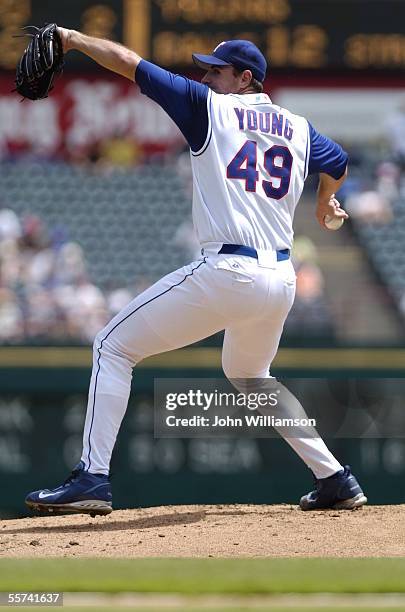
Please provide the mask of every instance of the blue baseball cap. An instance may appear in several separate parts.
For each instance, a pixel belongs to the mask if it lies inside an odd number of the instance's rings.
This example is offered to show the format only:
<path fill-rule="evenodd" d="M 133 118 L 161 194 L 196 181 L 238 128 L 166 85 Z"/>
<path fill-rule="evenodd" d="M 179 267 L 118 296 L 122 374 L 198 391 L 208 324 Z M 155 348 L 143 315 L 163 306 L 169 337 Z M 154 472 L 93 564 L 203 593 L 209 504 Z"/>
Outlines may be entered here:
<path fill-rule="evenodd" d="M 261 52 L 255 44 L 246 40 L 233 40 L 221 42 L 214 50 L 211 55 L 196 54 L 192 54 L 193 60 L 198 67 L 207 70 L 211 65 L 220 66 L 231 65 L 240 70 L 250 70 L 254 78 L 261 82 L 264 80 L 267 68 L 267 63 L 265 58 Z"/>

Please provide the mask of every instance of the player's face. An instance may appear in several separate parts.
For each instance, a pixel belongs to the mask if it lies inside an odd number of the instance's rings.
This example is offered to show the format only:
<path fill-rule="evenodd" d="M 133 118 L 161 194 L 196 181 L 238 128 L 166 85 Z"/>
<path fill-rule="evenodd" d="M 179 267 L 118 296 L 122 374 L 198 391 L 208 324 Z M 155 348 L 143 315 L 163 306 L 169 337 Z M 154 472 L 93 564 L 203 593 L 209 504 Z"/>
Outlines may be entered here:
<path fill-rule="evenodd" d="M 216 93 L 220 94 L 239 93 L 242 83 L 242 75 L 235 75 L 235 72 L 232 66 L 211 66 L 203 77 L 201 82 L 205 84 Z"/>

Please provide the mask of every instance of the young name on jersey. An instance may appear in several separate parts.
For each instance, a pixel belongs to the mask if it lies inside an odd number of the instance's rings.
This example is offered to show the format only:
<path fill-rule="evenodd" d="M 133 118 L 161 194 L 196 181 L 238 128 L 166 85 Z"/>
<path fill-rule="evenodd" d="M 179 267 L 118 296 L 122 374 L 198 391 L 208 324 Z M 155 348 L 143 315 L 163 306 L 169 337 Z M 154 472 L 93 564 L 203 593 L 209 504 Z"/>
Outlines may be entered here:
<path fill-rule="evenodd" d="M 239 125 L 239 130 L 246 131 L 258 131 L 264 134 L 278 135 L 291 141 L 293 134 L 293 127 L 288 118 L 285 118 L 283 114 L 278 114 L 274 112 L 261 112 L 250 109 L 246 110 L 243 108 L 234 107 L 235 114 Z"/>

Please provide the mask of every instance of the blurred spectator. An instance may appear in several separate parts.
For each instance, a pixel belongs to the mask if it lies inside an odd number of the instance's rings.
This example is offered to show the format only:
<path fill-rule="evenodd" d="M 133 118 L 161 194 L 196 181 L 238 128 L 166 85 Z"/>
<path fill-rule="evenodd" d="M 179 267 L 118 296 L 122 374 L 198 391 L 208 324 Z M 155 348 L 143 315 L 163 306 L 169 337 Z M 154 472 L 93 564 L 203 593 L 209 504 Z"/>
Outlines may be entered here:
<path fill-rule="evenodd" d="M 115 316 L 119 312 L 133 299 L 134 295 L 126 288 L 118 288 L 110 292 L 107 298 L 107 302 L 108 308 L 112 316 Z"/>
<path fill-rule="evenodd" d="M 88 166 L 93 164 L 97 164 L 100 158 L 100 144 L 98 140 L 79 146 L 76 145 L 72 147 L 67 146 L 65 151 L 63 152 L 63 156 L 67 159 L 70 164 L 81 166 Z"/>
<path fill-rule="evenodd" d="M 91 342 L 93 341 L 95 336 L 105 325 L 108 321 L 109 317 L 106 300 L 101 290 L 89 281 L 86 277 L 82 277 L 73 285 L 62 286 L 55 290 L 56 303 L 65 316 L 67 336 L 74 338 L 81 338 Z"/>
<path fill-rule="evenodd" d="M 174 237 L 173 244 L 177 246 L 184 253 L 186 260 L 195 260 L 201 257 L 201 247 L 196 235 L 192 221 L 187 218 L 178 228 Z"/>
<path fill-rule="evenodd" d="M 372 190 L 349 196 L 345 203 L 345 208 L 352 219 L 356 219 L 368 223 L 376 223 L 385 224 L 390 222 L 393 218 L 391 205 L 388 199 L 382 194 L 377 191 L 370 191 Z"/>
<path fill-rule="evenodd" d="M 116 134 L 109 139 L 103 141 L 100 147 L 100 156 L 99 163 L 108 166 L 126 168 L 134 166 L 139 162 L 140 152 L 139 148 L 133 137 L 120 134 Z"/>
<path fill-rule="evenodd" d="M 29 249 L 34 251 L 39 250 L 47 246 L 48 242 L 46 231 L 41 219 L 34 215 L 28 215 L 23 218 L 22 225 L 21 245 L 25 250 Z"/>
<path fill-rule="evenodd" d="M 86 266 L 84 253 L 82 248 L 79 244 L 72 242 L 68 242 L 60 247 L 55 259 L 55 284 L 62 285 L 75 283 L 79 279 L 83 277 L 86 273 Z"/>
<path fill-rule="evenodd" d="M 297 276 L 295 301 L 286 323 L 286 330 L 293 334 L 301 335 L 304 325 L 306 334 L 331 336 L 334 332 L 332 312 L 324 292 L 324 280 L 322 272 L 317 263 L 318 253 L 316 246 L 310 239 L 304 236 L 296 236 L 294 243 L 292 257 Z"/>
<path fill-rule="evenodd" d="M 2 240 L 0 238 L 0 271 L 2 283 L 7 287 L 15 289 L 22 281 L 22 263 L 19 244 L 16 240 L 9 238 Z"/>
<path fill-rule="evenodd" d="M 16 240 L 20 238 L 22 233 L 21 225 L 19 220 L 15 212 L 9 209 L 2 209 L 0 212 L 0 239 L 1 241 L 9 239 L 12 240 Z"/>
<path fill-rule="evenodd" d="M 31 284 L 26 287 L 25 296 L 25 334 L 28 339 L 44 338 L 57 336 L 58 322 L 58 314 L 55 305 L 54 298 L 52 292 L 38 285 Z"/>
<path fill-rule="evenodd" d="M 21 254 L 23 261 L 23 265 L 25 282 L 35 285 L 49 286 L 51 284 L 52 280 L 55 263 L 55 252 L 50 248 L 44 248 L 33 253 L 28 249 L 24 250 Z"/>
<path fill-rule="evenodd" d="M 318 302 L 319 299 L 323 297 L 324 285 L 324 281 L 323 276 L 318 266 L 307 263 L 301 265 L 297 273 L 296 298 L 307 304 L 312 304 Z"/>
<path fill-rule="evenodd" d="M 385 127 L 386 127 L 386 138 L 394 157 L 394 159 L 399 165 L 402 171 L 405 171 L 405 96 L 401 101 L 396 111 L 390 115 L 387 119 Z"/>
<path fill-rule="evenodd" d="M 399 194 L 400 176 L 401 175 L 399 167 L 395 163 L 385 161 L 378 165 L 376 173 L 377 175 L 377 192 L 392 202 L 393 202 L 397 199 Z"/>
<path fill-rule="evenodd" d="M 2 287 L 0 290 L 0 341 L 6 341 L 13 342 L 20 341 L 24 336 L 24 321 L 21 309 L 18 303 L 18 299 L 14 292 L 6 287 Z"/>
<path fill-rule="evenodd" d="M 92 166 L 96 169 L 105 170 L 120 168 L 129 168 L 134 166 L 139 163 L 143 157 L 143 149 L 139 146 L 134 137 L 123 133 L 117 132 L 116 134 L 101 140 L 96 140 L 80 147 L 76 146 L 66 152 L 67 157 L 72 164 Z"/>
<path fill-rule="evenodd" d="M 292 254 L 292 260 L 294 265 L 296 269 L 303 263 L 316 263 L 318 256 L 317 248 L 311 239 L 305 236 L 296 236 L 294 242 Z"/>
<path fill-rule="evenodd" d="M 84 252 L 78 244 L 66 241 L 66 234 L 59 227 L 54 231 L 50 240 L 45 226 L 39 218 L 31 215 L 24 218 L 21 223 L 14 211 L 6 209 L 0 211 L 0 342 L 17 342 L 36 339 L 68 339 L 92 342 L 96 333 L 103 327 L 110 317 L 106 300 L 101 290 L 88 280 Z"/>
<path fill-rule="evenodd" d="M 331 336 L 334 332 L 334 328 L 331 310 L 324 294 L 324 281 L 323 276 L 320 270 L 316 265 L 308 264 L 303 264 L 297 272 L 297 287 L 295 301 L 286 323 L 286 329 L 298 335 L 302 334 L 303 326 L 305 329 L 305 334 Z"/>
<path fill-rule="evenodd" d="M 400 300 L 399 304 L 399 308 L 402 315 L 405 319 L 405 294 L 404 292 Z"/>

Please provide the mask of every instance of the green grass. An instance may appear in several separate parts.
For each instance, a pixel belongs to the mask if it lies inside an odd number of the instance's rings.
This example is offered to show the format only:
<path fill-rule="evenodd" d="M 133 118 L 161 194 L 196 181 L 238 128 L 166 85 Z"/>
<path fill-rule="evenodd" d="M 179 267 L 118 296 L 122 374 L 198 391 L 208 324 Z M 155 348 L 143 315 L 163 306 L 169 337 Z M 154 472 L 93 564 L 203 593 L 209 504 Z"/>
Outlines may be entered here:
<path fill-rule="evenodd" d="M 0 560 L 0 591 L 59 591 L 102 592 L 111 593 L 123 591 L 181 593 L 189 594 L 200 593 L 313 593 L 320 592 L 343 593 L 370 593 L 405 592 L 405 558 L 335 559 L 312 558 L 274 559 L 188 559 L 172 558 L 120 559 L 4 559 Z"/>
<path fill-rule="evenodd" d="M 187 612 L 217 612 L 250 612 L 254 609 L 247 602 L 246 606 L 239 606 L 209 607 L 187 606 Z M 363 610 L 369 612 L 370 608 L 356 606 L 350 607 L 315 607 L 299 606 L 299 612 L 360 612 Z M 136 606 L 136 612 L 184 612 L 184 606 L 180 607 L 170 606 L 166 607 L 142 607 Z M 64 607 L 48 607 L 42 608 L 48 612 L 88 612 L 95 609 L 91 607 L 62 606 Z M 293 607 L 278 607 L 271 606 L 270 609 L 267 604 L 262 607 L 254 607 L 255 610 L 271 610 L 271 612 L 287 612 L 286 611 L 295 612 Z M 403 610 L 403 606 L 393 607 L 377 607 L 373 606 L 372 612 L 390 612 L 397 610 Z M 97 605 L 97 612 L 112 612 L 121 608 L 113 607 L 101 606 Z M 32 608 L 19 607 L 18 610 L 32 610 Z M 130 608 L 122 608 L 128 610 Z"/>

